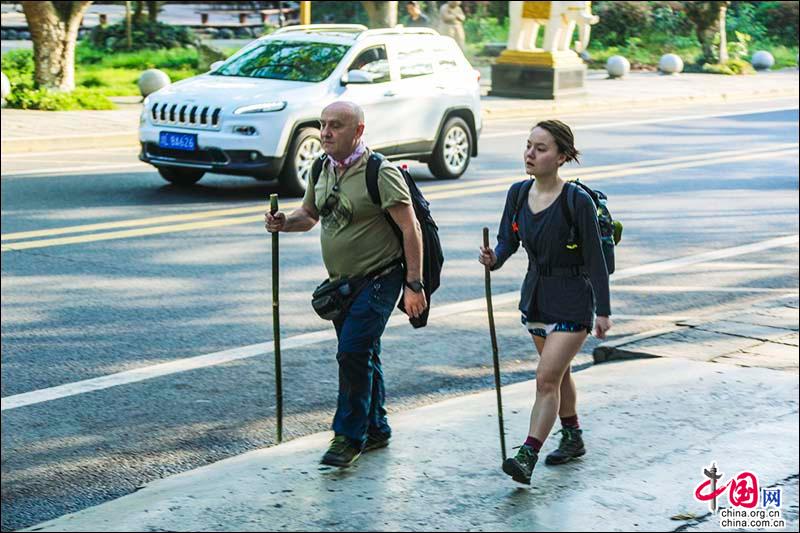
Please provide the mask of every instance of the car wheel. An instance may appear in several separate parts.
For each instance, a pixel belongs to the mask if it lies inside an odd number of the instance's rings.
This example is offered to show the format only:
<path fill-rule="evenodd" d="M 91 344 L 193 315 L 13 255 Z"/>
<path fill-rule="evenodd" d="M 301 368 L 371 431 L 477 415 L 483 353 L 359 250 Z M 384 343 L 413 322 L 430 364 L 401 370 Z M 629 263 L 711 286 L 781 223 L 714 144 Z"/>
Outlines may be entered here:
<path fill-rule="evenodd" d="M 291 144 L 280 180 L 283 191 L 287 194 L 294 196 L 302 196 L 306 190 L 307 184 L 311 178 L 311 172 L 314 161 L 322 151 L 319 129 L 310 127 L 301 129 L 296 135 Z"/>
<path fill-rule="evenodd" d="M 469 164 L 472 150 L 472 140 L 469 127 L 463 119 L 458 117 L 453 117 L 445 123 L 430 160 L 427 165 L 434 176 L 441 179 L 457 179 L 465 172 Z"/>
<path fill-rule="evenodd" d="M 162 178 L 171 183 L 178 186 L 189 186 L 194 184 L 204 176 L 205 171 L 196 169 L 175 168 L 167 167 L 159 167 L 158 171 Z"/>

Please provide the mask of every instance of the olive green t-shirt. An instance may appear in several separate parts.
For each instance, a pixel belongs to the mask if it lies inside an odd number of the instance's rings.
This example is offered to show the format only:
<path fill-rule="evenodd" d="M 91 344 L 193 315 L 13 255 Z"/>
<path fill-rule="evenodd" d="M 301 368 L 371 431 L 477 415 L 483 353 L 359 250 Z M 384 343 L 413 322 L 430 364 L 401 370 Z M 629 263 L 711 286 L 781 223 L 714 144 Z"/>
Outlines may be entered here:
<path fill-rule="evenodd" d="M 402 257 L 403 250 L 399 240 L 385 217 L 385 209 L 401 204 L 411 205 L 410 193 L 401 172 L 388 161 L 383 161 L 378 174 L 378 185 L 381 201 L 380 207 L 374 203 L 369 195 L 366 184 L 366 171 L 368 158 L 372 151 L 368 149 L 360 160 L 347 169 L 339 179 L 339 193 L 331 193 L 337 181 L 336 175 L 329 162 L 325 163 L 316 186 L 307 188 L 302 204 L 307 207 L 313 206 L 320 215 L 321 229 L 321 245 L 323 260 L 331 280 L 364 275 L 372 272 L 394 260 Z M 322 215 L 323 206 L 330 194 L 338 195 L 339 201 L 327 216 Z"/>

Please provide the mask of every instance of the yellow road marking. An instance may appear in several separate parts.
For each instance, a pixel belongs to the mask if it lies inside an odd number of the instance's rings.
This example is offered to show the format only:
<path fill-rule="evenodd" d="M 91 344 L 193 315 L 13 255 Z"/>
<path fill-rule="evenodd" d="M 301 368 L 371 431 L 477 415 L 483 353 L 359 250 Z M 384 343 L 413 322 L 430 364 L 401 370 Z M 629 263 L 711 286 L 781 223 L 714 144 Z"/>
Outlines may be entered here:
<path fill-rule="evenodd" d="M 0 235 L 0 241 L 4 242 L 18 240 L 97 231 L 137 227 L 235 215 L 263 213 L 266 205 L 231 208 L 131 220 L 127 220 L 31 231 L 18 232 Z M 633 168 L 686 161 L 705 161 L 709 159 L 740 155 L 742 150 L 733 150 L 710 153 L 682 156 L 619 164 L 595 166 L 568 172 L 570 177 L 579 172 L 582 179 L 589 179 L 593 173 L 618 169 L 628 170 Z M 524 178 L 524 175 L 509 177 L 493 178 L 456 183 L 425 186 L 426 197 L 431 193 L 447 190 L 461 190 L 465 188 L 495 184 L 505 184 Z M 748 152 L 751 154 L 797 147 L 799 143 L 781 143 Z M 300 205 L 299 201 L 282 204 L 281 209 L 294 209 Z"/>
<path fill-rule="evenodd" d="M 0 248 L 3 252 L 126 238 L 252 223 L 262 222 L 266 206 L 219 210 L 214 212 L 258 212 L 258 215 L 225 218 L 173 225 L 151 227 L 86 235 L 18 242 L 4 245 Z M 793 154 L 797 149 L 799 143 L 790 143 L 791 148 L 732 156 L 715 157 L 711 154 L 695 157 L 691 160 L 671 164 L 640 166 L 633 164 L 623 164 L 606 171 L 576 172 L 574 176 L 572 172 L 564 178 L 580 177 L 583 181 L 592 181 L 695 167 L 718 163 L 726 163 L 767 158 Z M 464 183 L 457 186 L 449 185 L 426 187 L 425 197 L 430 200 L 470 196 L 506 190 L 508 185 L 525 176 L 513 176 Z M 190 217 L 199 215 L 214 216 L 206 213 L 184 215 L 176 215 L 165 218 Z M 291 209 L 298 206 L 300 202 L 283 204 L 285 209 Z M 483 182 L 491 185 L 480 186 Z M 739 153 L 742 151 L 731 151 L 730 153 Z M 135 223 L 140 221 L 126 221 Z"/>
<path fill-rule="evenodd" d="M 2 236 L 2 241 L 47 237 L 72 233 L 81 233 L 121 228 L 180 222 L 205 218 L 212 218 L 235 215 L 252 214 L 258 212 L 262 213 L 266 210 L 267 198 L 265 204 L 257 207 L 253 206 L 223 209 L 193 213 L 170 215 L 142 219 L 118 221 L 44 230 L 37 230 L 13 233 Z M 281 209 L 294 209 L 300 206 L 300 200 L 291 202 L 281 203 Z"/>

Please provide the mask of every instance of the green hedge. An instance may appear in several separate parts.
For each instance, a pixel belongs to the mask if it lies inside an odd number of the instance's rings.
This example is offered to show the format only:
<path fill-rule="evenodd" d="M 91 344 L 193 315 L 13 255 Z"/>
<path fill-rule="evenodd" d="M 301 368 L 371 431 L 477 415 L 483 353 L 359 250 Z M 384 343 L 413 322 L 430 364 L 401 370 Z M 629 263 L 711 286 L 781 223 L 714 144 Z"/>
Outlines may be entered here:
<path fill-rule="evenodd" d="M 138 25 L 134 25 L 132 29 L 132 49 L 127 48 L 126 24 L 122 23 L 103 26 L 95 26 L 89 34 L 89 41 L 95 49 L 102 50 L 106 52 L 122 52 L 134 50 L 150 50 L 178 48 L 193 45 L 196 41 L 196 37 L 190 28 L 182 26 L 175 26 L 158 22 L 147 22 Z"/>
<path fill-rule="evenodd" d="M 24 85 L 19 85 L 14 87 L 6 101 L 9 108 L 28 109 L 52 111 L 80 110 L 84 109 L 99 110 L 107 110 L 115 108 L 114 104 L 103 95 L 89 89 L 80 87 L 70 92 L 60 92 L 43 89 L 37 89 Z"/>
<path fill-rule="evenodd" d="M 468 18 L 464 23 L 465 36 L 468 43 L 504 42 L 508 41 L 509 22 L 507 18 L 503 24 L 498 22 L 495 18 L 486 17 L 482 18 Z"/>
<path fill-rule="evenodd" d="M 60 110 L 87 109 L 113 109 L 115 105 L 106 97 L 117 96 L 139 95 L 136 83 L 141 72 L 150 68 L 158 68 L 165 71 L 173 82 L 198 74 L 198 52 L 193 48 L 181 48 L 165 50 L 149 50 L 112 54 L 94 48 L 89 42 L 80 41 L 76 50 L 76 91 L 72 93 L 61 93 L 35 88 L 33 81 L 34 64 L 32 50 L 12 50 L 2 56 L 2 70 L 8 77 L 12 87 L 12 97 L 7 100 L 8 107 L 27 109 Z"/>
<path fill-rule="evenodd" d="M 623 46 L 631 36 L 650 41 L 653 35 L 663 34 L 673 37 L 690 37 L 694 35 L 694 28 L 685 13 L 683 5 L 687 2 L 671 1 L 613 1 L 593 1 L 592 11 L 600 17 L 600 22 L 592 27 L 592 38 L 608 46 Z M 798 45 L 798 20 L 800 16 L 800 4 L 796 1 L 737 1 L 731 3 L 726 15 L 726 29 L 729 35 L 733 35 L 736 31 L 753 36 L 753 41 L 793 47 Z"/>
<path fill-rule="evenodd" d="M 705 64 L 701 67 L 704 72 L 728 75 L 755 74 L 755 70 L 749 62 L 739 59 L 732 59 L 724 64 Z"/>

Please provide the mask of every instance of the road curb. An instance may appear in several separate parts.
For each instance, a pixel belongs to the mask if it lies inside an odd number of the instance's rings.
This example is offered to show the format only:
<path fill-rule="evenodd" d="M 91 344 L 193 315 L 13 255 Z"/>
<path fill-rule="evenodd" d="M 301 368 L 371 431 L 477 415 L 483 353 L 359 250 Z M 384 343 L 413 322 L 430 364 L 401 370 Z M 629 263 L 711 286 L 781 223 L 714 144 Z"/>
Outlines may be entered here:
<path fill-rule="evenodd" d="M 722 93 L 710 95 L 681 95 L 677 96 L 610 101 L 595 98 L 578 102 L 574 100 L 570 101 L 538 103 L 520 108 L 510 108 L 493 110 L 484 108 L 481 113 L 484 120 L 492 120 L 512 118 L 526 118 L 541 117 L 543 113 L 562 114 L 586 111 L 596 111 L 600 109 L 604 111 L 648 108 L 661 106 L 668 107 L 681 104 L 716 103 L 731 103 L 770 100 L 780 98 L 793 97 L 797 98 L 800 93 L 796 87 L 789 89 L 779 89 L 749 93 Z"/>
<path fill-rule="evenodd" d="M 50 151 L 59 151 L 98 148 L 99 152 L 102 148 L 128 146 L 137 147 L 139 142 L 137 130 L 123 133 L 80 135 L 35 137 L 31 137 L 11 139 L 3 139 L 0 143 L 0 150 L 5 154 Z"/>
<path fill-rule="evenodd" d="M 656 358 L 660 356 L 641 351 L 634 350 L 632 345 L 636 342 L 681 330 L 688 329 L 687 326 L 674 325 L 624 337 L 616 340 L 603 343 L 594 348 L 592 355 L 595 364 L 616 360 L 623 360 Z"/>

